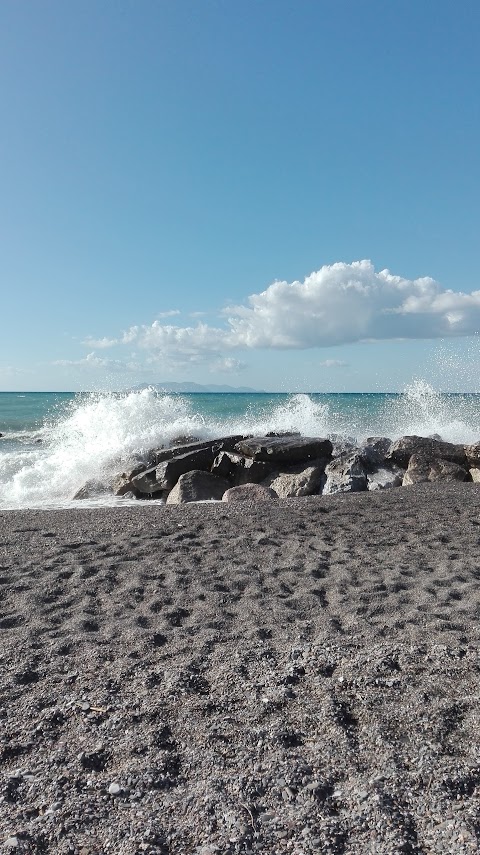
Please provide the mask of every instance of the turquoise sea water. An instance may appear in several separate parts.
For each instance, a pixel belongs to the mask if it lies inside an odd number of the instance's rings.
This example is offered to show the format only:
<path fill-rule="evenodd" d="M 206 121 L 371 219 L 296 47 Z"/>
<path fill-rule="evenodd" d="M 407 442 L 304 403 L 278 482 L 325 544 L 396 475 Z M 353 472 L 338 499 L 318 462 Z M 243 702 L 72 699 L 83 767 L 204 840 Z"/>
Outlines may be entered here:
<path fill-rule="evenodd" d="M 406 434 L 428 435 L 436 433 L 446 440 L 456 442 L 474 442 L 480 438 L 480 394 L 441 394 L 419 380 L 401 394 L 385 393 L 349 394 L 217 393 L 163 394 L 151 389 L 114 394 L 28 393 L 0 393 L 0 508 L 55 507 L 68 505 L 77 489 L 88 480 L 106 478 L 126 468 L 134 461 L 144 458 L 151 449 L 166 445 L 178 436 L 218 437 L 232 433 L 263 434 L 269 431 L 299 430 L 303 435 L 318 436 L 342 435 L 360 440 L 370 435 L 396 437 Z M 122 501 L 105 498 L 104 503 Z"/>

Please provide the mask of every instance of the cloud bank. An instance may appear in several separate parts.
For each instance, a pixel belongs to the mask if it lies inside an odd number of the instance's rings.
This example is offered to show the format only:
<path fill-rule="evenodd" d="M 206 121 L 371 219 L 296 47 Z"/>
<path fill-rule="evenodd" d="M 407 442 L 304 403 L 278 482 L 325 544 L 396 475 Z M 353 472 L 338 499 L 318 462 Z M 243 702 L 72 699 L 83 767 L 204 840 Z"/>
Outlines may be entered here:
<path fill-rule="evenodd" d="M 324 266 L 301 281 L 276 281 L 262 292 L 250 295 L 243 304 L 228 307 L 220 313 L 221 323 L 215 327 L 199 321 L 195 326 L 181 326 L 156 320 L 150 325 L 133 326 L 116 339 L 86 339 L 86 345 L 102 348 L 132 344 L 148 353 L 147 362 L 152 364 L 161 360 L 180 365 L 203 362 L 213 363 L 227 371 L 238 370 L 244 366 L 229 355 L 236 350 L 268 349 L 295 350 L 335 346 L 368 340 L 448 338 L 475 334 L 480 331 L 480 290 L 468 293 L 446 289 L 429 276 L 412 280 L 391 274 L 389 270 L 376 271 L 370 260 L 348 263 L 340 263 Z"/>

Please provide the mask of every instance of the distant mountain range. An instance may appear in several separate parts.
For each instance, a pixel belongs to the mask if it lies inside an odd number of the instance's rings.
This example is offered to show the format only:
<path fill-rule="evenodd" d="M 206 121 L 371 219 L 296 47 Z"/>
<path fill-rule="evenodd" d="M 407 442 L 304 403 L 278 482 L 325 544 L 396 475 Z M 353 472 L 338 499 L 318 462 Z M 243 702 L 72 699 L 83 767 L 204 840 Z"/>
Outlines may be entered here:
<path fill-rule="evenodd" d="M 248 387 L 235 387 L 227 385 L 218 385 L 214 384 L 204 385 L 191 382 L 164 382 L 166 383 L 143 384 L 133 387 L 137 390 L 148 388 L 153 388 L 159 391 L 182 393 L 261 393 L 265 390 L 259 390 Z"/>

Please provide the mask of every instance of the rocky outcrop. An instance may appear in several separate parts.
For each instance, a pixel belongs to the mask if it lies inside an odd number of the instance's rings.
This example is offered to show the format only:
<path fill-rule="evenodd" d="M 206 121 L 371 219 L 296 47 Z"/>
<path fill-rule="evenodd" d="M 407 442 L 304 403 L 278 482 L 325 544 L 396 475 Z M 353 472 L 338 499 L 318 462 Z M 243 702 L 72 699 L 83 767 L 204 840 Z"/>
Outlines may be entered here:
<path fill-rule="evenodd" d="M 272 475 L 263 482 L 264 486 L 271 487 L 279 498 L 286 498 L 297 497 L 315 494 L 320 492 L 325 480 L 325 459 L 314 465 L 305 466 L 304 464 L 298 464 L 289 471 L 285 472 L 276 473 Z"/>
<path fill-rule="evenodd" d="M 233 487 L 227 490 L 222 497 L 222 501 L 227 502 L 245 502 L 270 501 L 279 498 L 274 490 L 266 486 L 259 484 L 250 483 L 244 485 Z"/>
<path fill-rule="evenodd" d="M 325 471 L 326 479 L 323 491 L 325 495 L 338 493 L 363 491 L 367 489 L 367 477 L 363 461 L 360 452 L 343 454 L 336 458 L 326 466 Z"/>
<path fill-rule="evenodd" d="M 329 439 L 289 436 L 281 436 L 279 437 L 254 437 L 250 439 L 244 439 L 236 444 L 235 450 L 246 457 L 267 462 L 283 463 L 292 464 L 298 462 L 312 460 L 324 457 L 331 457 L 332 445 Z"/>
<path fill-rule="evenodd" d="M 166 504 L 178 504 L 213 500 L 220 501 L 229 487 L 229 483 L 224 479 L 203 470 L 194 470 L 182 474 L 174 487 L 168 495 L 166 500 Z"/>
<path fill-rule="evenodd" d="M 413 435 L 402 437 L 394 442 L 386 456 L 386 460 L 390 460 L 405 469 L 407 468 L 411 457 L 415 454 L 420 454 L 429 459 L 441 459 L 446 460 L 467 468 L 467 459 L 464 446 L 441 441 L 428 437 L 421 437 Z"/>
<path fill-rule="evenodd" d="M 241 437 L 237 435 L 216 440 L 190 444 L 158 451 L 155 457 L 155 465 L 132 478 L 134 489 L 143 494 L 151 495 L 171 490 L 182 474 L 194 470 L 209 471 L 219 451 L 232 449 Z"/>
<path fill-rule="evenodd" d="M 468 474 L 465 468 L 452 461 L 442 459 L 432 460 L 426 454 L 418 453 L 411 456 L 408 467 L 403 479 L 403 486 L 407 486 L 430 481 L 464 481 L 468 478 Z"/>

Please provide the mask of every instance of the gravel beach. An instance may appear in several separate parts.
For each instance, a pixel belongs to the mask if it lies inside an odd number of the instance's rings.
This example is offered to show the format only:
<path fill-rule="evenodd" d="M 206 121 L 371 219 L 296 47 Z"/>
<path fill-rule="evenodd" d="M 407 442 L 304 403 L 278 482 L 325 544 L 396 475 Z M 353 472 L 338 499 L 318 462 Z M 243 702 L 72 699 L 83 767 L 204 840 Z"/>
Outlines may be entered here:
<path fill-rule="evenodd" d="M 198 855 L 352 853 L 473 853 L 480 849 L 479 637 L 480 633 L 480 490 L 476 484 L 428 484 L 380 492 L 229 505 L 224 503 L 165 507 L 139 502 L 137 507 L 0 512 L 0 848 L 4 853 L 71 853 L 77 855 Z"/>

